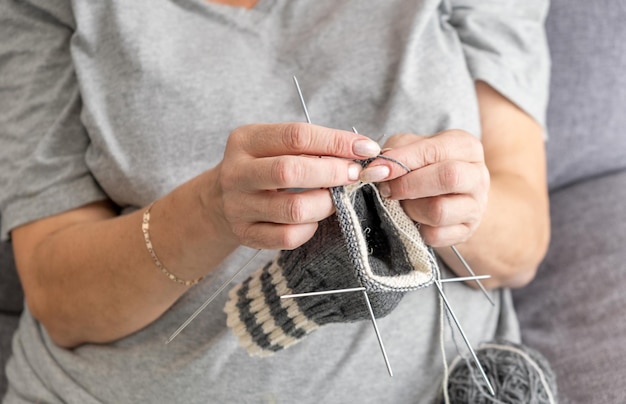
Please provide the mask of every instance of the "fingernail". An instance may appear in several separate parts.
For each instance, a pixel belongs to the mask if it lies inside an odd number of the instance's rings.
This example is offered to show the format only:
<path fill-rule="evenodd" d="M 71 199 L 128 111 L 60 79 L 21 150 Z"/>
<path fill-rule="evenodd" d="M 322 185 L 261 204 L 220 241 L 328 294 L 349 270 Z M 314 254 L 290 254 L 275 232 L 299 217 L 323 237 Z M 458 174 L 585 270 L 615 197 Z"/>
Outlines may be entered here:
<path fill-rule="evenodd" d="M 353 152 L 359 156 L 368 157 L 373 157 L 377 156 L 380 152 L 380 146 L 375 142 L 371 140 L 359 140 L 354 143 L 353 148 Z"/>
<path fill-rule="evenodd" d="M 362 168 L 360 165 L 356 164 L 351 164 L 348 168 L 348 179 L 352 181 L 355 181 L 359 179 L 360 171 L 361 173 Z"/>
<path fill-rule="evenodd" d="M 390 172 L 389 167 L 382 165 L 368 168 L 362 171 L 360 177 L 363 182 L 376 182 L 381 181 L 385 179 L 389 176 Z"/>
<path fill-rule="evenodd" d="M 380 195 L 386 198 L 390 196 L 391 195 L 390 188 L 389 184 L 387 182 L 383 182 L 383 183 L 378 184 L 378 188 Z"/>

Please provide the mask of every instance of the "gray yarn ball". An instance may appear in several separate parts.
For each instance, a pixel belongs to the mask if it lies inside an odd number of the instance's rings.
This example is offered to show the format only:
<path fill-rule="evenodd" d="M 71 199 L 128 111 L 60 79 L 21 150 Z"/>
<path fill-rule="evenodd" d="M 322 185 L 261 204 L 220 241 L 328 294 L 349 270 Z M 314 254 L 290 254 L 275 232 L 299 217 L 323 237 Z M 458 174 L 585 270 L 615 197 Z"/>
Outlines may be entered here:
<path fill-rule="evenodd" d="M 495 392 L 495 397 L 490 394 L 485 381 L 473 361 L 467 359 L 459 360 L 449 373 L 448 384 L 449 399 L 451 404 L 469 403 L 476 404 L 499 403 L 522 404 L 520 403 L 549 404 L 557 403 L 557 392 L 556 377 L 546 359 L 538 352 L 525 346 L 508 342 L 498 341 L 487 344 L 476 350 L 476 354 Z"/>

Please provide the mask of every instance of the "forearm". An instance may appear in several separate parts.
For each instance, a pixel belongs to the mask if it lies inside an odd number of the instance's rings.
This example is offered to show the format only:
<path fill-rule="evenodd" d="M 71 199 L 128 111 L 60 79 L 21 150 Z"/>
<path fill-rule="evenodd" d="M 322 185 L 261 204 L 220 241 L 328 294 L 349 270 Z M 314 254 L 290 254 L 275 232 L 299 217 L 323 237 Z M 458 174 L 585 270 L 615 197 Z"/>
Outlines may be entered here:
<path fill-rule="evenodd" d="M 512 175 L 502 175 L 492 176 L 487 210 L 478 229 L 468 241 L 457 245 L 459 252 L 477 274 L 489 274 L 492 278 L 482 281 L 484 286 L 491 288 L 503 286 L 510 287 L 522 286 L 531 280 L 539 263 L 545 254 L 548 244 L 550 231 L 546 200 L 535 193 L 525 181 Z M 437 248 L 437 254 L 459 275 L 467 275 L 466 271 L 450 247 Z"/>
<path fill-rule="evenodd" d="M 142 210 L 120 217 L 100 203 L 82 208 L 78 216 L 73 212 L 71 218 L 60 215 L 35 224 L 41 241 L 33 244 L 24 241 L 20 233 L 22 228 L 15 229 L 12 236 L 19 241 L 20 248 L 31 249 L 32 253 L 16 254 L 28 305 L 33 314 L 46 328 L 53 340 L 61 346 L 71 347 L 87 342 L 104 343 L 123 337 L 139 330 L 155 320 L 189 288 L 171 281 L 158 270 L 147 251 L 142 231 Z M 236 246 L 232 239 L 220 234 L 217 227 L 201 213 L 206 211 L 198 197 L 203 178 L 197 178 L 183 185 L 156 203 L 152 208 L 150 228 L 150 235 L 155 250 L 163 264 L 180 278 L 190 280 L 203 276 L 222 261 Z M 46 227 L 55 230 L 48 234 Z M 30 227 L 30 239 L 34 231 Z"/>
<path fill-rule="evenodd" d="M 483 131 L 482 140 L 486 164 L 490 174 L 491 185 L 486 210 L 480 225 L 470 239 L 456 247 L 477 273 L 493 275 L 484 285 L 492 287 L 504 286 L 519 287 L 531 280 L 547 249 L 550 231 L 545 155 L 543 133 L 540 125 L 509 101 L 486 84 L 479 81 L 477 89 Z M 458 273 L 466 273 L 450 248 L 440 248 L 437 253 Z"/>

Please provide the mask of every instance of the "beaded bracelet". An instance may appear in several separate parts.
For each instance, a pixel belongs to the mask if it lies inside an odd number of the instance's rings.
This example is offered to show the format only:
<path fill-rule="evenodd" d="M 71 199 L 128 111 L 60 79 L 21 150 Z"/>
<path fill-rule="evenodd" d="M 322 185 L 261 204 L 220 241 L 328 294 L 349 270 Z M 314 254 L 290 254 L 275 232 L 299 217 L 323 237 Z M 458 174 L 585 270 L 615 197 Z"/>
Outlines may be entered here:
<path fill-rule="evenodd" d="M 182 285 L 187 286 L 192 286 L 200 282 L 204 278 L 202 277 L 192 280 L 185 280 L 180 278 L 174 274 L 169 271 L 160 261 L 157 256 L 153 248 L 149 233 L 150 215 L 150 211 L 154 203 L 151 203 L 147 208 L 143 214 L 142 229 L 143 234 L 146 247 L 153 261 L 158 269 L 170 280 Z"/>

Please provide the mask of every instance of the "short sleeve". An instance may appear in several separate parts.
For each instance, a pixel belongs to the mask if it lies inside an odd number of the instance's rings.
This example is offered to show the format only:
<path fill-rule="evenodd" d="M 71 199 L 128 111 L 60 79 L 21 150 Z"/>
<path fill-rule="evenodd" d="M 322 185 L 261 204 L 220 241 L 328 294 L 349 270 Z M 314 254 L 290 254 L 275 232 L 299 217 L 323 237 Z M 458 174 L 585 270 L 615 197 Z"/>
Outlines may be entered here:
<path fill-rule="evenodd" d="M 549 86 L 550 60 L 544 24 L 548 9 L 548 0 L 449 0 L 451 5 L 450 22 L 456 29 L 460 38 L 471 75 L 474 79 L 486 82 L 525 111 L 545 128 Z"/>
<path fill-rule="evenodd" d="M 70 46 L 74 24 L 69 1 L 32 1 L 3 1 L 0 6 L 0 207 L 2 214 L 1 239 L 8 239 L 10 230 L 22 224 L 69 210 L 106 197 L 92 176 L 85 162 L 85 155 L 90 140 L 80 121 L 81 101 L 76 78 L 71 59 Z"/>

